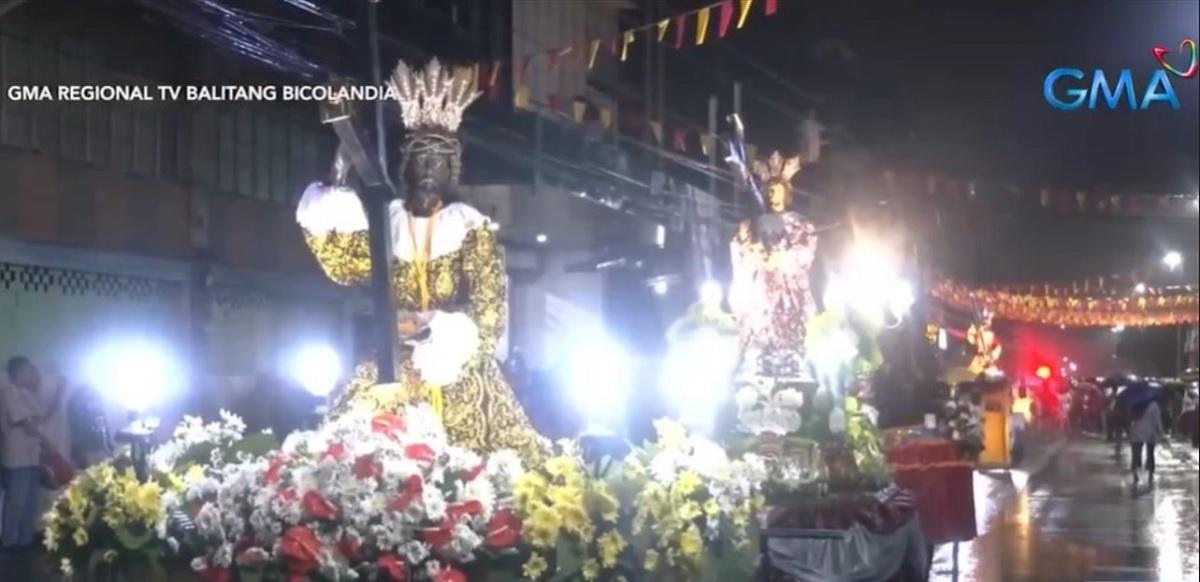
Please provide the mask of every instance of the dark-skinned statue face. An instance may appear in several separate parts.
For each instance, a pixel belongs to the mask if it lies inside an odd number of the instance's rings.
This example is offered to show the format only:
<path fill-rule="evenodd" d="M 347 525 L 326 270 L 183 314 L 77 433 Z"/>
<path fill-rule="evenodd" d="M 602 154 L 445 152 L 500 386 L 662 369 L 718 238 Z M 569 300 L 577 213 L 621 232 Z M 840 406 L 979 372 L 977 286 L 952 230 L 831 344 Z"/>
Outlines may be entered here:
<path fill-rule="evenodd" d="M 413 152 L 407 160 L 404 170 L 404 178 L 408 200 L 406 205 L 409 211 L 418 216 L 427 217 L 437 212 L 442 206 L 445 194 L 453 187 L 453 154 L 434 150 Z"/>

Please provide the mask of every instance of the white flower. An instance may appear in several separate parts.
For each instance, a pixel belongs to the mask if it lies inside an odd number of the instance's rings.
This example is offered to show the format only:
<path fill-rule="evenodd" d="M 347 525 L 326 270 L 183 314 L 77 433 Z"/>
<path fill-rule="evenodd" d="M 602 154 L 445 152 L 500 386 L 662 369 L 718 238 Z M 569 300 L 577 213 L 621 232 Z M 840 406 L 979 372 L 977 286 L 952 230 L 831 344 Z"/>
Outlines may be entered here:
<path fill-rule="evenodd" d="M 429 557 L 430 553 L 430 547 L 426 544 L 422 542 L 413 540 L 400 547 L 399 552 L 409 564 L 419 564 Z"/>

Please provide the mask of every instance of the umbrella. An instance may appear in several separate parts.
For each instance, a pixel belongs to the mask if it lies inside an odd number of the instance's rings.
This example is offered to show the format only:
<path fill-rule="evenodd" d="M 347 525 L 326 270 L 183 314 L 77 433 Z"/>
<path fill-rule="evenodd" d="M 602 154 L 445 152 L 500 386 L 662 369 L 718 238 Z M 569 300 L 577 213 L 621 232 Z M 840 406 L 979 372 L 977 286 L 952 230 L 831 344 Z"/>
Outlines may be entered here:
<path fill-rule="evenodd" d="M 1133 410 L 1157 398 L 1161 390 L 1161 385 L 1152 382 L 1140 381 L 1128 385 L 1125 390 L 1118 395 L 1118 404 L 1128 410 Z"/>

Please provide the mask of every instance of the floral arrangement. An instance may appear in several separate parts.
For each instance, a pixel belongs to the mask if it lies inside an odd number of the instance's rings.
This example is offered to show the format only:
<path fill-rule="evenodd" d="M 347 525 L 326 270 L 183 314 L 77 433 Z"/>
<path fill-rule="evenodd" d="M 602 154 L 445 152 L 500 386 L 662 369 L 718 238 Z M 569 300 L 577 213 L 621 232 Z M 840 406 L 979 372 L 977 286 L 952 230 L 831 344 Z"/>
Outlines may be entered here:
<path fill-rule="evenodd" d="M 980 407 L 972 401 L 970 394 L 965 392 L 959 392 L 944 403 L 939 425 L 945 438 L 957 444 L 963 455 L 967 457 L 976 457 L 983 449 L 983 433 Z"/>
<path fill-rule="evenodd" d="M 203 478 L 189 485 L 178 502 L 195 521 L 199 552 L 190 565 L 207 582 L 225 582 L 235 573 L 298 580 L 371 580 L 455 582 L 467 580 L 462 568 L 486 552 L 508 550 L 518 543 L 521 525 L 502 502 L 511 495 L 511 480 L 521 472 L 519 459 L 512 453 L 495 454 L 486 462 L 474 453 L 448 444 L 440 420 L 426 407 L 407 408 L 403 417 L 347 415 L 317 431 L 292 434 L 280 450 L 269 457 L 212 467 Z"/>
<path fill-rule="evenodd" d="M 71 577 L 77 570 L 95 576 L 102 570 L 141 568 L 161 569 L 166 550 L 158 541 L 165 538 L 166 520 L 164 505 L 179 490 L 179 484 L 162 476 L 144 483 L 139 482 L 129 464 L 104 463 L 85 470 L 74 479 L 45 516 L 45 546 L 53 563 L 57 563 L 64 574 Z"/>
<path fill-rule="evenodd" d="M 698 437 L 689 438 L 679 424 L 662 421 L 658 422 L 659 442 L 626 457 L 618 466 L 588 468 L 570 443 L 561 443 L 559 453 L 543 466 L 519 477 L 514 488 L 514 505 L 525 526 L 524 538 L 533 550 L 521 573 L 529 580 L 681 580 L 720 579 L 720 572 L 753 563 L 734 552 L 749 547 L 753 518 L 762 502 L 758 492 L 762 471 L 750 462 L 730 462 L 719 445 Z M 735 557 L 722 568 L 713 560 L 712 549 L 730 550 Z"/>

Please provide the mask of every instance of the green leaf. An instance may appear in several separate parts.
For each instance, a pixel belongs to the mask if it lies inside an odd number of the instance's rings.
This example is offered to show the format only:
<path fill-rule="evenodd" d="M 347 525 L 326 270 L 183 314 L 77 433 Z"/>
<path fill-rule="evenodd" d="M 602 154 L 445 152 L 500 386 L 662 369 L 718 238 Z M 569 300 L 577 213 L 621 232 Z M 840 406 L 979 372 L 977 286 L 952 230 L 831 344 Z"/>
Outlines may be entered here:
<path fill-rule="evenodd" d="M 264 567 L 260 566 L 252 566 L 238 565 L 238 578 L 239 582 L 262 582 L 265 571 Z"/>
<path fill-rule="evenodd" d="M 573 579 L 578 576 L 582 569 L 584 560 L 580 546 L 575 543 L 567 541 L 560 541 L 557 547 L 557 553 L 555 563 L 558 575 L 553 578 L 555 580 L 568 580 Z"/>
<path fill-rule="evenodd" d="M 124 548 L 131 550 L 137 550 L 144 547 L 154 539 L 154 533 L 148 530 L 135 534 L 125 527 L 119 527 L 114 530 L 114 535 Z"/>
<path fill-rule="evenodd" d="M 265 433 L 259 433 L 244 437 L 243 439 L 233 444 L 226 453 L 225 458 L 227 462 L 236 461 L 238 453 L 245 453 L 253 457 L 263 457 L 275 450 L 279 447 L 277 440 L 273 434 Z"/>

